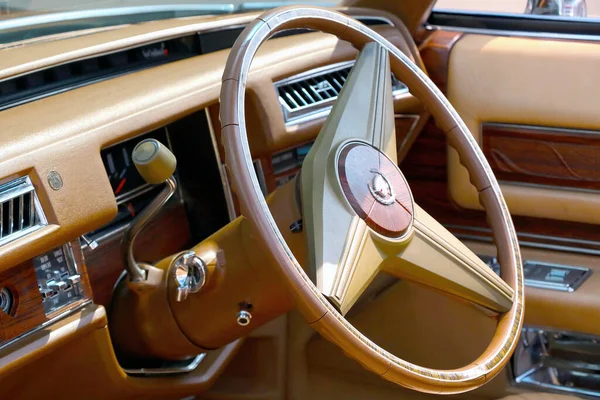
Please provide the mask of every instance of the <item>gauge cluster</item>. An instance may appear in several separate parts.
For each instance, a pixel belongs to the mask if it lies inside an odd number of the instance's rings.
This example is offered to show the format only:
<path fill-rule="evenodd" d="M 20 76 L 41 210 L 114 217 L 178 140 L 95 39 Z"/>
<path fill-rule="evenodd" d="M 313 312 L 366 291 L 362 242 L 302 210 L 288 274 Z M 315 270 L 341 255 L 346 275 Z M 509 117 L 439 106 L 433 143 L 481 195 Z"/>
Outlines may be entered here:
<path fill-rule="evenodd" d="M 146 183 L 137 171 L 131 159 L 131 155 L 134 148 L 141 140 L 151 138 L 156 139 L 166 146 L 170 148 L 166 128 L 163 128 L 149 133 L 109 147 L 102 150 L 101 155 L 116 199 L 118 204 L 128 203 L 134 198 L 146 192 L 153 187 Z"/>

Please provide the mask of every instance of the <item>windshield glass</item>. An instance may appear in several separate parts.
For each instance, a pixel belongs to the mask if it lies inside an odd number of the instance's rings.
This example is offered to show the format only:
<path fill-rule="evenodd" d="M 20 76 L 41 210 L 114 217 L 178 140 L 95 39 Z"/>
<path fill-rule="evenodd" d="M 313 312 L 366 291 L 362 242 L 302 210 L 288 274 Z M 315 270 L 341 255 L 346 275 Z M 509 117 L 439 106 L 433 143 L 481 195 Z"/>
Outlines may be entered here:
<path fill-rule="evenodd" d="M 93 1 L 71 0 L 0 0 L 0 43 L 9 43 L 31 39 L 37 37 L 75 31 L 173 18 L 203 15 L 214 15 L 256 11 L 287 4 L 312 4 L 324 6 L 333 6 L 339 1 L 335 0 L 300 1 L 286 0 L 253 2 L 216 0 L 101 0 Z"/>

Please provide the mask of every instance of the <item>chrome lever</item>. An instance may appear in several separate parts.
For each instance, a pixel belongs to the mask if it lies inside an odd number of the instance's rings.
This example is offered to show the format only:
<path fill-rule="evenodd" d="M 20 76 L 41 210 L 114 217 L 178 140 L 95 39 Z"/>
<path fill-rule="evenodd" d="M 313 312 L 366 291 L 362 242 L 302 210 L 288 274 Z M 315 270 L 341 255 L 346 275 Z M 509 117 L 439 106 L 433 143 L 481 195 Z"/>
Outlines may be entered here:
<path fill-rule="evenodd" d="M 135 239 L 139 233 L 158 213 L 175 192 L 177 184 L 173 175 L 176 165 L 176 159 L 170 150 L 155 139 L 146 139 L 137 144 L 132 153 L 132 159 L 139 173 L 148 184 L 155 184 L 166 183 L 166 187 L 152 200 L 150 204 L 135 217 L 125 229 L 121 243 L 122 259 L 131 281 L 138 282 L 146 280 L 146 273 L 136 261 L 133 255 Z"/>

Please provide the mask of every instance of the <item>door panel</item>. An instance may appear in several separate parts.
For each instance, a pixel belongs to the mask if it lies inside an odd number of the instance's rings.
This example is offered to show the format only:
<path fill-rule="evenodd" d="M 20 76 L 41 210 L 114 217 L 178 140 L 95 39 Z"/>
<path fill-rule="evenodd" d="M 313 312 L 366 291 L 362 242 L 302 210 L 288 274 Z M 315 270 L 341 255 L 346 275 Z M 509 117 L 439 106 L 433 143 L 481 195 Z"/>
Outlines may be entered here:
<path fill-rule="evenodd" d="M 593 79 L 600 69 L 600 44 L 579 42 L 466 34 L 451 49 L 448 73 L 448 97 L 478 141 L 482 142 L 482 123 L 518 124 L 534 128 L 543 127 L 600 130 L 600 115 L 597 104 L 600 97 L 600 79 Z M 511 214 L 579 222 L 600 223 L 600 196 L 560 182 L 551 186 L 528 177 L 517 184 L 507 182 L 501 186 Z M 592 164 L 599 166 L 600 151 L 592 139 L 578 144 L 576 155 L 571 155 L 555 144 L 549 145 L 545 140 L 521 137 L 521 140 L 535 141 L 538 156 L 542 148 L 550 146 L 548 157 L 554 157 L 563 167 L 557 176 L 584 183 L 597 178 L 579 174 L 574 165 L 578 157 L 588 157 Z M 460 165 L 457 153 L 449 148 L 448 172 L 452 199 L 463 208 L 480 209 L 477 192 L 470 183 L 466 169 Z M 506 167 L 527 175 L 528 170 L 520 161 L 503 154 Z M 551 171 L 543 171 L 545 175 L 553 176 Z"/>

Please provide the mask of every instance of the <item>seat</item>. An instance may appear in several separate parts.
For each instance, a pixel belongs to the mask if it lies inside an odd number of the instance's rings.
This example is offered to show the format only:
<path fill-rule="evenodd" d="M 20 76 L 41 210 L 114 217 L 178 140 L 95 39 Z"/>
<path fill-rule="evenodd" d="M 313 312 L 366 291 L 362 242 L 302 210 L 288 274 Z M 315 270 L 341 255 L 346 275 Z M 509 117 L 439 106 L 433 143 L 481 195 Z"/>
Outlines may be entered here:
<path fill-rule="evenodd" d="M 551 393 L 535 392 L 526 393 L 522 394 L 507 396 L 499 400 L 579 400 L 579 398 L 574 396 L 553 394 Z"/>

